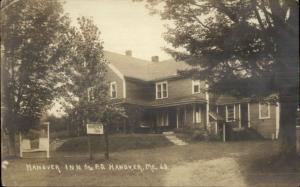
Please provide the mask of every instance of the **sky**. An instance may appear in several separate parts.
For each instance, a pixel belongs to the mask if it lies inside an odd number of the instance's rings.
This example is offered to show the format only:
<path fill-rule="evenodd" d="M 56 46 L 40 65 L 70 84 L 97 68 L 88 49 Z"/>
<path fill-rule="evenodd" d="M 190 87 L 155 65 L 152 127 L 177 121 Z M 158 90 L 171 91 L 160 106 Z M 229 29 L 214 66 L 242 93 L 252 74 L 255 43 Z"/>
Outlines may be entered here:
<path fill-rule="evenodd" d="M 74 25 L 76 25 L 76 18 L 82 16 L 91 17 L 102 33 L 100 36 L 104 43 L 104 49 L 110 51 L 125 54 L 125 50 L 132 50 L 132 55 L 135 57 L 147 60 L 151 60 L 151 56 L 159 56 L 160 61 L 161 60 L 171 59 L 171 56 L 163 51 L 162 48 L 168 46 L 162 37 L 163 32 L 165 32 L 164 23 L 158 15 L 149 15 L 149 11 L 145 8 L 144 3 L 138 2 L 134 2 L 131 0 L 64 0 L 64 7 L 65 13 L 68 13 L 71 18 Z M 60 109 L 61 105 L 57 102 L 55 102 L 53 107 L 47 112 L 58 117 L 64 115 L 64 111 Z"/>
<path fill-rule="evenodd" d="M 138 2 L 134 2 L 131 0 L 65 0 L 64 8 L 66 13 L 68 13 L 72 19 L 74 24 L 76 23 L 76 18 L 80 16 L 84 16 L 93 18 L 94 22 L 99 28 L 101 32 L 101 38 L 104 42 L 104 49 L 110 51 L 124 54 L 126 50 L 131 50 L 134 57 L 150 60 L 152 56 L 159 56 L 160 60 L 164 60 L 172 57 L 163 51 L 162 48 L 168 46 L 168 45 L 161 36 L 165 30 L 163 21 L 161 21 L 159 15 L 149 15 L 149 11 L 144 7 L 144 3 Z"/>

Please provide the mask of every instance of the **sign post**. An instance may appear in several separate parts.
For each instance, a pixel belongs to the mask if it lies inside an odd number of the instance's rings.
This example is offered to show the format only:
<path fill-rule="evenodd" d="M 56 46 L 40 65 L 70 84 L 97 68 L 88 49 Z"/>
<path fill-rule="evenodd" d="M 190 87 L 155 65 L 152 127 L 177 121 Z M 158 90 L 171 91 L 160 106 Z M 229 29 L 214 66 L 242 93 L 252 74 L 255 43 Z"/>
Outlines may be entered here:
<path fill-rule="evenodd" d="M 93 159 L 92 148 L 91 136 L 94 135 L 99 135 L 104 134 L 103 124 L 99 123 L 88 123 L 86 127 L 87 127 L 88 142 L 89 156 L 90 160 L 92 160 Z"/>

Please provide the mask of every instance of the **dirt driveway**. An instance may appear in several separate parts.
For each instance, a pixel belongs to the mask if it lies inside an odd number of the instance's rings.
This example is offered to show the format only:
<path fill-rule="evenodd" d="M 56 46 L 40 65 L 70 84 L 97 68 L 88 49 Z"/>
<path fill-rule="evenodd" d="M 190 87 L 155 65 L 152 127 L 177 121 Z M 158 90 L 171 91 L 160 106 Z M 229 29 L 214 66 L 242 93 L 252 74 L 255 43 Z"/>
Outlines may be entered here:
<path fill-rule="evenodd" d="M 187 162 L 182 164 L 178 166 L 173 167 L 166 175 L 164 183 L 165 186 L 232 186 L 232 187 L 236 186 L 240 187 L 247 186 L 240 172 L 238 164 L 234 158 L 226 157 L 210 160 L 202 160 L 191 162 Z"/>

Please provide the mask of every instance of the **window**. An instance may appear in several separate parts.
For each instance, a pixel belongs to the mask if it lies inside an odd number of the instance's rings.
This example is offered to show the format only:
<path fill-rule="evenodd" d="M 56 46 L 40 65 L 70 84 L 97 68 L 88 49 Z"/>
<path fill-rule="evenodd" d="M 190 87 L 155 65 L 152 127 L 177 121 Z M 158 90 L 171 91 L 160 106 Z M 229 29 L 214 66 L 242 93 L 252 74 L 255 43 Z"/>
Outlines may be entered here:
<path fill-rule="evenodd" d="M 192 92 L 193 94 L 200 93 L 200 81 L 198 80 L 192 80 Z"/>
<path fill-rule="evenodd" d="M 161 112 L 157 114 L 157 125 L 160 126 L 166 126 L 170 125 L 167 123 L 169 122 L 168 119 L 168 112 Z"/>
<path fill-rule="evenodd" d="M 110 85 L 110 94 L 111 98 L 117 98 L 117 86 L 116 82 L 111 82 Z"/>
<path fill-rule="evenodd" d="M 266 104 L 259 103 L 259 119 L 266 119 L 270 118 L 270 104 L 268 103 L 264 103 Z"/>
<path fill-rule="evenodd" d="M 88 101 L 90 102 L 95 100 L 95 87 L 90 87 L 87 89 Z"/>
<path fill-rule="evenodd" d="M 156 83 L 156 99 L 158 99 L 167 98 L 168 96 L 168 91 L 167 82 L 158 82 L 160 83 Z"/>
<path fill-rule="evenodd" d="M 194 118 L 194 122 L 197 123 L 201 123 L 201 107 L 199 106 L 197 106 L 195 107 L 195 111 L 194 116 L 195 114 Z"/>
<path fill-rule="evenodd" d="M 235 120 L 235 105 L 227 105 L 226 108 L 226 122 L 230 122 Z"/>

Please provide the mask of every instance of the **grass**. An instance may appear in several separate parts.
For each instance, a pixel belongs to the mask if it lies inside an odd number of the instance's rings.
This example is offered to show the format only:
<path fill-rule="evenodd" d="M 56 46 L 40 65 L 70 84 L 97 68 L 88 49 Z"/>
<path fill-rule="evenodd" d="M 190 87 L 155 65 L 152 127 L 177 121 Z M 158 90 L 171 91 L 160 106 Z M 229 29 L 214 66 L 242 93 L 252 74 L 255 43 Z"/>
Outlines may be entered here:
<path fill-rule="evenodd" d="M 115 134 L 109 136 L 109 148 L 110 152 L 116 152 L 128 150 L 139 149 L 148 149 L 169 146 L 173 144 L 166 139 L 164 135 L 150 134 Z M 57 151 L 72 152 L 79 152 L 84 153 L 88 151 L 88 138 L 90 138 L 92 148 L 94 152 L 104 152 L 105 148 L 104 136 L 93 136 L 89 137 L 86 136 L 82 137 L 78 137 L 70 139 L 63 144 Z"/>
<path fill-rule="evenodd" d="M 268 141 L 244 141 L 242 142 L 229 142 L 225 143 L 219 142 L 202 142 L 190 144 L 186 146 L 168 146 L 152 149 L 145 149 L 125 150 L 121 152 L 116 151 L 110 154 L 110 161 L 103 160 L 103 154 L 95 154 L 95 160 L 90 161 L 87 156 L 79 157 L 75 157 L 77 154 L 72 153 L 74 157 L 67 158 L 62 156 L 67 153 L 63 152 L 48 160 L 46 159 L 21 159 L 11 160 L 7 169 L 2 174 L 3 180 L 7 186 L 75 186 L 163 186 L 168 171 L 173 168 L 185 163 L 189 163 L 200 160 L 207 161 L 220 158 L 232 158 L 236 159 L 243 177 L 248 186 L 296 186 L 300 184 L 300 164 L 295 162 L 294 166 L 282 169 L 284 165 L 275 165 L 276 161 L 276 156 L 278 153 L 278 142 Z M 63 168 L 64 164 L 110 164 L 154 164 L 158 166 L 162 163 L 166 164 L 169 170 L 159 170 L 153 172 L 149 170 L 143 172 L 135 171 L 111 171 L 107 170 L 103 171 L 63 171 L 61 174 L 54 170 L 48 171 L 34 171 L 30 172 L 26 171 L 26 163 L 43 164 L 57 164 Z M 146 135 L 135 135 L 144 140 L 158 141 L 160 136 Z M 111 144 L 115 140 L 111 136 Z M 119 136 L 116 140 L 124 140 Z"/>

